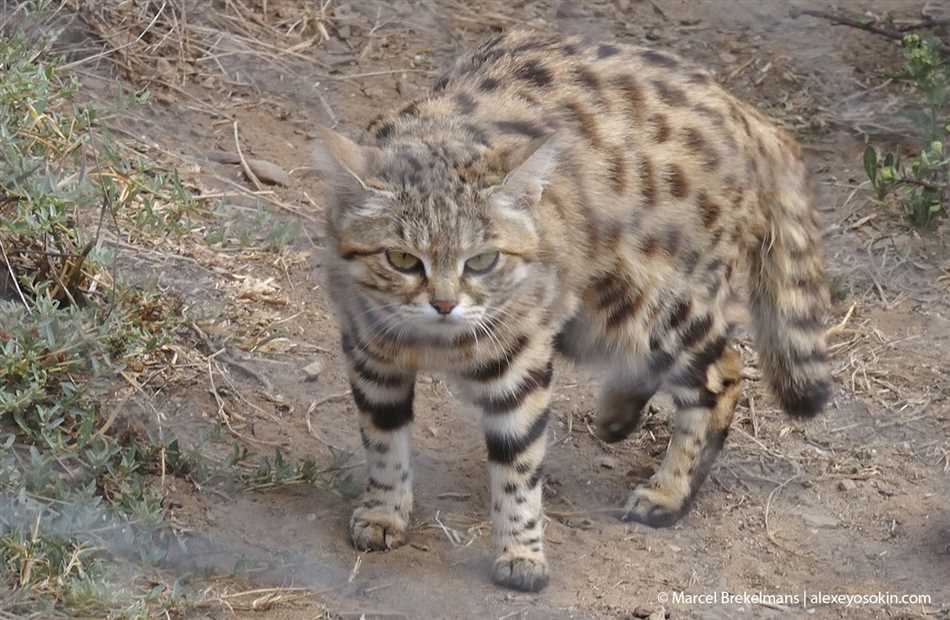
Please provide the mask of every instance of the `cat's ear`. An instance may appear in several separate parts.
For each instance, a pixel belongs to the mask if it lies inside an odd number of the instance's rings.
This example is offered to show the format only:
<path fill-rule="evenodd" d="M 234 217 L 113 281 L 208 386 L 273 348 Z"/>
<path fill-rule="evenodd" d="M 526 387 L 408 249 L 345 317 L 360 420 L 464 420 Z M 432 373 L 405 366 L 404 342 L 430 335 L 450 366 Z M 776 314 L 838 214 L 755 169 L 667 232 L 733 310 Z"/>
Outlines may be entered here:
<path fill-rule="evenodd" d="M 379 157 L 379 148 L 363 146 L 357 144 L 345 136 L 329 128 L 319 127 L 317 131 L 317 138 L 313 153 L 314 166 L 318 174 L 328 183 L 334 192 L 349 192 L 368 189 L 367 182 Z"/>
<path fill-rule="evenodd" d="M 550 181 L 559 163 L 564 144 L 557 134 L 541 136 L 510 155 L 505 162 L 508 170 L 507 176 L 499 189 L 500 193 L 510 205 L 525 208 L 533 207 L 540 201 L 544 188 Z"/>

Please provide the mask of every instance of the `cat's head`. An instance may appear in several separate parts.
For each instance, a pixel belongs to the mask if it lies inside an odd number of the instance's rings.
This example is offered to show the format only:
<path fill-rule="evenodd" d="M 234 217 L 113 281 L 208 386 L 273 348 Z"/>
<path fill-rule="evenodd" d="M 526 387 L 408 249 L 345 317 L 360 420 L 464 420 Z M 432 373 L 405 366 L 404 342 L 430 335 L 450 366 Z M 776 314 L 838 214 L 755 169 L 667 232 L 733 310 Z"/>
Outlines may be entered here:
<path fill-rule="evenodd" d="M 455 335 L 497 324 L 518 307 L 531 303 L 539 285 L 553 274 L 553 266 L 544 259 L 535 208 L 557 164 L 560 147 L 557 137 L 546 137 L 507 152 L 493 181 L 470 176 L 471 164 L 485 154 L 462 136 L 444 135 L 433 140 L 411 140 L 364 147 L 334 131 L 321 128 L 315 152 L 315 166 L 327 184 L 326 209 L 328 235 L 337 257 L 336 271 L 349 279 L 363 311 L 373 315 L 373 322 L 396 335 Z"/>

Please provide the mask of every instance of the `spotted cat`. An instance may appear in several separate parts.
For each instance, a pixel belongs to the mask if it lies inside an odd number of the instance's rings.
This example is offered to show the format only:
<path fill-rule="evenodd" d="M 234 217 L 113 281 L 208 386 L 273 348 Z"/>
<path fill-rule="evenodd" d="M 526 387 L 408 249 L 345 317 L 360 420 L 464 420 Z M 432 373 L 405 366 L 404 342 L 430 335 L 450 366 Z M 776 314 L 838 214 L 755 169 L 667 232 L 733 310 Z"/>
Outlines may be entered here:
<path fill-rule="evenodd" d="M 819 224 L 799 144 L 761 114 L 728 94 L 704 71 L 665 51 L 515 31 L 494 37 L 456 62 L 425 97 L 375 122 L 358 142 L 322 128 L 315 155 L 317 169 L 328 182 L 326 283 L 337 312 L 368 469 L 366 492 L 349 521 L 352 541 L 359 550 L 387 550 L 404 544 L 413 502 L 410 438 L 416 372 L 437 370 L 458 379 L 466 397 L 481 408 L 487 450 L 493 536 L 498 554 L 491 574 L 496 583 L 520 590 L 539 591 L 550 579 L 543 544 L 542 471 L 555 350 L 576 361 L 597 361 L 606 368 L 596 428 L 603 440 L 618 442 L 635 430 L 645 405 L 659 389 L 671 394 L 676 407 L 669 449 L 653 477 L 633 491 L 619 515 L 652 526 L 668 526 L 684 515 L 724 443 L 740 391 L 740 358 L 730 343 L 733 326 L 726 309 L 744 267 L 762 371 L 785 412 L 807 418 L 823 409 L 832 389 L 821 320 L 828 299 L 819 245 Z"/>

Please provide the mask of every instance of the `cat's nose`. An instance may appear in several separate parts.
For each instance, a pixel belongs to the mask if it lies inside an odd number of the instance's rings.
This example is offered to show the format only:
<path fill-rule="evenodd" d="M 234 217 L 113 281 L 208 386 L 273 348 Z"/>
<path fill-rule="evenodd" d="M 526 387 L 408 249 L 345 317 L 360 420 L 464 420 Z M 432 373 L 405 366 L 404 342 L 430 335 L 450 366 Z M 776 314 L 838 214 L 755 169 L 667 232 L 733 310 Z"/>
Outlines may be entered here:
<path fill-rule="evenodd" d="M 451 301 L 431 301 L 430 304 L 441 315 L 446 315 L 450 314 L 457 304 Z"/>

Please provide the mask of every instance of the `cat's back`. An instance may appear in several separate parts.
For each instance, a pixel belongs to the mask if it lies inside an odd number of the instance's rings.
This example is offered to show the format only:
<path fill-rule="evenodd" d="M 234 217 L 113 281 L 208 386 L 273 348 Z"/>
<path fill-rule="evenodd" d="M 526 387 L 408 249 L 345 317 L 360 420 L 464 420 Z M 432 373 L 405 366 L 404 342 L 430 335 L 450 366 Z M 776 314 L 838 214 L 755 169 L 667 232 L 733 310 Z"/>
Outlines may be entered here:
<path fill-rule="evenodd" d="M 587 232 L 587 238 L 580 240 L 592 255 L 615 242 L 621 229 L 625 247 L 657 248 L 656 238 L 677 239 L 696 248 L 711 248 L 721 242 L 753 243 L 768 226 L 768 215 L 756 207 L 762 195 L 784 192 L 789 170 L 795 170 L 795 184 L 805 171 L 796 142 L 766 118 L 725 91 L 706 70 L 671 53 L 638 46 L 517 30 L 496 36 L 459 58 L 437 83 L 431 97 L 410 109 L 413 114 L 449 114 L 475 126 L 490 150 L 501 151 L 549 134 L 569 139 L 573 147 L 565 156 L 561 176 L 552 186 L 550 197 L 567 208 L 564 217 Z M 669 247 L 666 254 L 676 254 L 677 248 Z"/>
<path fill-rule="evenodd" d="M 768 120 L 727 93 L 703 68 L 669 52 L 620 43 L 600 43 L 573 36 L 550 35 L 516 29 L 493 38 L 460 57 L 435 85 L 434 98 L 463 115 L 494 122 L 494 131 L 534 137 L 566 125 L 573 125 L 593 149 L 604 150 L 621 143 L 630 146 L 680 145 L 696 150 L 702 140 L 718 141 L 720 137 L 737 149 L 742 135 L 769 134 L 775 131 Z M 682 131 L 686 126 L 697 131 Z M 708 158 L 721 158 L 709 153 Z"/>

